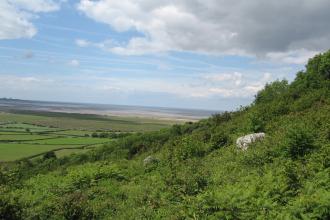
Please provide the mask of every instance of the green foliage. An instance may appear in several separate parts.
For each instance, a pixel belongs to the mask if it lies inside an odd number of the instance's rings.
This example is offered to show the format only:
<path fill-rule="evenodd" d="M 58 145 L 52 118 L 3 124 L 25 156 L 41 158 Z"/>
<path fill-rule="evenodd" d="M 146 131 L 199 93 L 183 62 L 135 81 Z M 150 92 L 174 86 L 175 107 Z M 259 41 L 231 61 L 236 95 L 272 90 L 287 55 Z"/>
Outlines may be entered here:
<path fill-rule="evenodd" d="M 266 84 L 266 85 L 264 89 L 258 92 L 255 99 L 255 103 L 266 103 L 271 102 L 275 99 L 284 94 L 288 91 L 289 86 L 287 80 L 278 81 L 278 80 L 271 83 Z"/>
<path fill-rule="evenodd" d="M 91 136 L 91 137 L 96 138 L 100 136 L 95 132 L 93 132 Z"/>
<path fill-rule="evenodd" d="M 56 159 L 57 158 L 55 152 L 53 151 L 48 151 L 50 152 L 46 152 L 43 157 L 44 160 L 52 159 Z"/>
<path fill-rule="evenodd" d="M 330 80 L 330 51 L 327 52 L 321 56 L 321 58 L 319 66 L 319 70 L 320 74 L 324 79 L 329 80 Z"/>
<path fill-rule="evenodd" d="M 253 113 L 249 115 L 249 130 L 251 130 L 253 132 L 263 132 L 265 129 L 266 119 L 259 113 Z"/>
<path fill-rule="evenodd" d="M 206 153 L 208 151 L 208 147 L 205 143 L 198 141 L 196 141 L 193 137 L 189 136 L 186 136 L 175 142 L 176 146 L 178 146 L 178 151 L 177 155 L 180 161 L 181 160 L 185 160 L 189 158 L 198 157 L 203 157 Z"/>
<path fill-rule="evenodd" d="M 312 130 L 308 129 L 303 125 L 298 125 L 300 126 L 294 126 L 289 128 L 287 132 L 285 146 L 285 152 L 287 156 L 294 160 L 297 159 L 301 158 L 310 153 L 315 148 L 314 139 L 314 134 L 310 131 Z"/>
<path fill-rule="evenodd" d="M 95 219 L 95 215 L 88 205 L 88 197 L 84 194 L 81 192 L 75 192 L 73 193 L 68 195 L 63 198 L 61 204 L 62 209 L 64 218 L 70 220 L 91 219 Z"/>
<path fill-rule="evenodd" d="M 16 198 L 13 199 L 7 198 L 4 196 L 0 195 L 0 219 L 13 220 L 18 220 L 22 219 L 22 208 L 21 206 L 18 202 Z"/>
<path fill-rule="evenodd" d="M 180 135 L 182 134 L 181 130 L 181 126 L 179 125 L 173 125 L 171 129 L 171 135 L 175 136 Z"/>
<path fill-rule="evenodd" d="M 230 120 L 232 118 L 232 114 L 230 112 L 226 111 L 220 114 L 216 114 L 212 116 L 212 122 L 213 120 L 215 124 L 218 125 L 219 125 Z"/>
<path fill-rule="evenodd" d="M 223 147 L 229 144 L 230 140 L 229 136 L 222 130 L 221 130 L 212 134 L 211 141 L 210 139 L 211 144 L 211 148 L 214 150 L 219 149 L 221 147 Z"/>

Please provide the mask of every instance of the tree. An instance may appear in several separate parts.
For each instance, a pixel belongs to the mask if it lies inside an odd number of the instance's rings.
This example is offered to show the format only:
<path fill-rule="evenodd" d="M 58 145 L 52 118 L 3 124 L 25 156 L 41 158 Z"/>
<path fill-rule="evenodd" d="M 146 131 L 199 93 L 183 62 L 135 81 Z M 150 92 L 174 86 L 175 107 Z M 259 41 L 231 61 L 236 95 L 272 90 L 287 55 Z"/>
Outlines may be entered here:
<path fill-rule="evenodd" d="M 283 94 L 287 91 L 289 87 L 288 82 L 289 81 L 285 80 L 280 81 L 278 80 L 271 83 L 267 83 L 264 89 L 258 92 L 255 99 L 255 103 L 267 103 L 272 101 L 276 98 Z"/>
<path fill-rule="evenodd" d="M 327 80 L 330 80 L 330 49 L 329 51 L 323 54 L 320 61 L 319 71 L 322 77 Z"/>

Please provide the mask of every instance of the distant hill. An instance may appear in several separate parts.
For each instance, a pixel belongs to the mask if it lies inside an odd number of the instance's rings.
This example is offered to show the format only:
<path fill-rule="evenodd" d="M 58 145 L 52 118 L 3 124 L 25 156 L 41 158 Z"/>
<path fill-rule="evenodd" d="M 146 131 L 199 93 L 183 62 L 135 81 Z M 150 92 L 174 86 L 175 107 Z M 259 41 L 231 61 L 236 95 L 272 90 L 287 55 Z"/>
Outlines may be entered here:
<path fill-rule="evenodd" d="M 264 89 L 257 94 L 254 103 L 234 112 L 224 112 L 198 122 L 175 126 L 155 132 L 134 134 L 85 154 L 79 154 L 60 159 L 42 159 L 2 165 L 0 176 L 0 219 L 252 219 L 330 219 L 330 51 L 310 59 L 305 70 L 298 73 L 292 84 L 282 79 L 266 85 Z M 238 149 L 235 142 L 238 137 L 255 132 L 263 132 L 267 135 L 264 140 L 251 144 L 246 151 Z"/>

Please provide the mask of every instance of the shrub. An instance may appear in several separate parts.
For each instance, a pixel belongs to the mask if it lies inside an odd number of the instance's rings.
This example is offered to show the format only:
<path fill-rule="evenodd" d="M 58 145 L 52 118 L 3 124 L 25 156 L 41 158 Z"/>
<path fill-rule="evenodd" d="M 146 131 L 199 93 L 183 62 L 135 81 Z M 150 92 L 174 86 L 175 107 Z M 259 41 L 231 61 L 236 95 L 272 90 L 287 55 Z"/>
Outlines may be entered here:
<path fill-rule="evenodd" d="M 110 136 L 108 135 L 110 134 L 103 132 L 99 134 L 99 137 L 102 138 L 107 138 Z"/>
<path fill-rule="evenodd" d="M 196 139 L 197 139 L 202 142 L 206 143 L 207 141 L 208 143 L 211 137 L 211 133 L 210 130 L 204 130 L 196 129 L 193 133 L 192 131 L 192 135 L 196 137 Z"/>
<path fill-rule="evenodd" d="M 276 98 L 283 94 L 289 89 L 288 82 L 287 80 L 278 81 L 278 80 L 266 85 L 265 88 L 259 92 L 258 93 L 256 96 L 255 101 L 255 103 L 266 103 L 271 102 Z"/>
<path fill-rule="evenodd" d="M 182 134 L 181 130 L 181 126 L 180 125 L 176 125 L 176 124 L 172 126 L 171 131 L 171 135 L 176 136 L 181 135 Z"/>
<path fill-rule="evenodd" d="M 265 120 L 261 115 L 254 113 L 252 114 L 250 114 L 249 119 L 249 130 L 251 130 L 253 132 L 263 132 L 265 128 Z"/>
<path fill-rule="evenodd" d="M 50 151 L 46 153 L 45 153 L 43 157 L 44 160 L 52 159 L 56 159 L 57 158 L 55 152 L 54 151 Z"/>
<path fill-rule="evenodd" d="M 296 164 L 292 162 L 288 162 L 285 167 L 285 171 L 284 169 L 286 179 L 287 189 L 292 196 L 296 195 L 297 191 L 301 186 L 300 178 L 298 174 L 299 174 L 297 165 Z"/>
<path fill-rule="evenodd" d="M 215 114 L 212 116 L 212 120 L 214 121 L 216 125 L 219 125 L 230 120 L 232 117 L 230 112 L 226 111 L 224 112 L 219 114 Z"/>
<path fill-rule="evenodd" d="M 91 136 L 91 137 L 96 138 L 100 136 L 95 132 L 93 132 Z"/>
<path fill-rule="evenodd" d="M 285 142 L 285 151 L 287 156 L 294 160 L 303 157 L 307 154 L 311 152 L 315 147 L 314 142 L 314 137 L 310 129 L 307 128 L 302 125 L 297 125 L 299 126 L 294 126 L 288 129 L 288 130 Z"/>
<path fill-rule="evenodd" d="M 75 192 L 71 194 L 70 194 L 63 199 L 62 204 L 63 216 L 67 219 L 73 220 L 86 219 L 92 219 L 94 218 L 94 214 L 88 205 L 88 199 L 86 195 L 80 192 Z"/>
<path fill-rule="evenodd" d="M 219 131 L 216 133 L 212 134 L 211 141 L 211 148 L 214 149 L 219 149 L 219 148 L 224 146 L 228 144 L 229 143 L 229 139 L 228 135 L 224 132 L 223 131 Z"/>
<path fill-rule="evenodd" d="M 330 51 L 327 52 L 323 54 L 321 59 L 320 61 L 320 65 L 319 69 L 321 76 L 328 80 L 330 80 Z"/>
<path fill-rule="evenodd" d="M 176 143 L 178 152 L 178 154 L 177 154 L 180 160 L 185 160 L 189 158 L 196 157 L 202 157 L 206 154 L 207 150 L 207 148 L 205 144 L 204 143 L 197 140 L 190 136 L 186 136 L 188 137 L 183 137 L 180 141 Z"/>
<path fill-rule="evenodd" d="M 0 219 L 12 220 L 16 220 L 22 219 L 22 208 L 20 204 L 15 200 L 11 200 L 7 198 L 0 196 Z"/>

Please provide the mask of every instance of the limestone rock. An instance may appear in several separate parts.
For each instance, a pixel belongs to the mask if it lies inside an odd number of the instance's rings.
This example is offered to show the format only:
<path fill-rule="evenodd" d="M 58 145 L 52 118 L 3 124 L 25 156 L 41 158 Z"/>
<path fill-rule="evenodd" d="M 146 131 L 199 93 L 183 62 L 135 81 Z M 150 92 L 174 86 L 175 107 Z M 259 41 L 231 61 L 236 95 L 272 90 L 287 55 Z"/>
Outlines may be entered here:
<path fill-rule="evenodd" d="M 257 141 L 263 140 L 265 137 L 265 133 L 252 133 L 238 138 L 236 142 L 237 147 L 243 150 L 247 150 L 249 145 L 249 144 L 253 143 Z"/>

